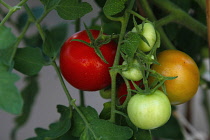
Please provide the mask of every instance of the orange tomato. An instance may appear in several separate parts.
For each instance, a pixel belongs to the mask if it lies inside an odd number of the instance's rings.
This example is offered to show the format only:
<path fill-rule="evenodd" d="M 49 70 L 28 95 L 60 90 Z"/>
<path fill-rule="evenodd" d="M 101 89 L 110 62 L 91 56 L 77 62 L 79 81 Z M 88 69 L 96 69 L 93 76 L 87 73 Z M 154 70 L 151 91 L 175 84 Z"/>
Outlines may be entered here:
<path fill-rule="evenodd" d="M 178 76 L 176 79 L 170 80 L 165 81 L 166 91 L 168 95 L 167 95 L 171 103 L 171 104 L 176 105 L 184 103 L 190 100 L 196 93 L 199 85 L 200 77 L 199 70 L 196 64 L 192 58 L 190 56 L 183 52 L 176 50 L 166 50 L 158 54 L 157 59 L 157 61 L 161 64 L 159 65 L 154 64 L 151 68 L 161 74 L 165 76 L 173 77 Z"/>

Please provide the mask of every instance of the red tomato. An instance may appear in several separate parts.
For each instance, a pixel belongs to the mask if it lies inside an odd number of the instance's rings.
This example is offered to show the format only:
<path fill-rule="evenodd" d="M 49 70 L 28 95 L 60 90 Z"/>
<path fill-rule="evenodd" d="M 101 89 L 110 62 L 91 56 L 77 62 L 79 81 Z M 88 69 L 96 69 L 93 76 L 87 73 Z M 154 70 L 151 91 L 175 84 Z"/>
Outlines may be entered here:
<path fill-rule="evenodd" d="M 121 83 L 117 91 L 117 96 L 119 100 L 119 103 L 122 105 L 126 99 L 128 93 L 127 90 L 126 84 L 124 82 L 122 83 Z M 135 88 L 131 81 L 129 81 L 130 87 L 130 88 L 134 90 Z M 143 81 L 141 80 L 139 81 L 135 81 L 134 83 L 138 85 Z M 143 87 L 144 86 L 140 87 L 143 88 Z"/>
<path fill-rule="evenodd" d="M 86 30 L 84 30 L 76 33 L 69 38 L 63 45 L 61 49 L 60 56 L 60 66 L 61 72 L 65 79 L 73 86 L 78 89 L 88 91 L 96 91 L 104 88 L 111 84 L 111 79 L 109 73 L 110 68 L 113 64 L 116 52 L 117 46 L 117 44 L 113 41 L 110 42 L 101 46 L 100 49 L 101 52 L 108 63 L 107 65 L 95 52 L 94 49 L 87 45 L 81 42 L 77 41 L 70 41 L 73 39 L 77 39 L 85 41 L 89 43 L 90 43 L 90 40 L 86 32 Z M 95 30 L 90 30 L 94 38 L 97 38 L 100 32 L 101 31 Z"/>

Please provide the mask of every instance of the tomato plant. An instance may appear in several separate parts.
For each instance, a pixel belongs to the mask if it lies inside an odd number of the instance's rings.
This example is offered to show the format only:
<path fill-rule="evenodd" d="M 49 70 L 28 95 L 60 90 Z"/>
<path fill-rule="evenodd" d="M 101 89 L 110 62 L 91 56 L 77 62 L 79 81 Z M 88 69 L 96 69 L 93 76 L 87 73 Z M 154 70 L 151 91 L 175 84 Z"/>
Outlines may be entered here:
<path fill-rule="evenodd" d="M 196 64 L 192 58 L 190 56 L 183 52 L 176 50 L 165 50 L 158 54 L 157 59 L 159 63 L 159 65 L 156 64 L 152 66 L 152 69 L 165 76 L 169 76 L 173 77 L 177 76 L 177 78 L 172 80 L 166 80 L 165 84 L 167 95 L 171 103 L 175 105 L 184 103 L 190 100 L 196 93 L 197 92 L 200 80 L 200 75 L 199 70 Z"/>
<path fill-rule="evenodd" d="M 85 30 L 76 33 L 69 38 L 63 45 L 61 49 L 60 56 L 60 68 L 62 73 L 64 77 L 70 84 L 78 89 L 83 90 L 90 91 L 94 91 L 102 89 L 111 84 L 111 81 L 109 73 L 109 69 L 113 64 L 117 46 L 115 42 L 113 41 L 109 42 L 108 44 L 104 44 L 101 46 L 99 46 L 101 52 L 108 64 L 103 61 L 95 52 L 93 48 L 82 42 L 72 40 L 74 39 L 78 39 L 91 43 L 89 38 L 88 35 Z M 94 30 L 90 30 L 92 34 L 95 39 L 97 38 L 100 32 L 101 31 Z"/>
<path fill-rule="evenodd" d="M 162 91 L 158 90 L 153 93 L 146 95 L 141 94 L 141 93 L 134 95 L 129 101 L 127 109 L 128 115 L 133 124 L 142 129 L 153 129 L 161 126 L 166 123 L 169 119 L 171 115 L 171 107 L 170 102 L 167 97 Z"/>
<path fill-rule="evenodd" d="M 187 139 L 209 139 L 206 127 L 201 126 L 196 129 L 197 125 L 204 124 L 210 124 L 210 104 L 208 94 L 210 82 L 208 78 L 209 72 L 205 61 L 209 60 L 207 52 L 210 45 L 210 21 L 210 2 L 202 0 L 189 0 L 185 1 L 167 0 L 94 0 L 85 2 L 81 0 L 0 0 L 0 109 L 12 114 L 17 115 L 14 119 L 14 127 L 11 132 L 10 138 L 4 136 L 10 133 L 0 132 L 2 139 L 33 139 L 38 140 L 51 139 L 112 140 L 118 140 Z M 31 133 L 24 133 L 26 136 L 18 135 L 19 130 L 25 131 L 23 125 L 27 125 L 29 117 L 34 114 L 38 114 L 41 119 L 54 120 L 47 129 L 35 128 L 34 138 L 29 138 Z M 60 119 L 55 115 L 45 116 L 43 112 L 49 112 L 37 99 L 39 91 L 44 97 L 44 104 L 50 105 L 47 101 L 55 103 L 61 102 L 57 106 L 57 111 L 60 115 Z M 204 113 L 197 114 L 196 109 L 197 102 L 191 104 L 194 100 L 189 101 L 196 93 L 199 85 L 199 94 L 203 97 L 195 100 L 202 100 Z M 7 114 L 1 111 L 1 121 L 0 131 L 7 130 L 2 128 L 8 124 Z M 192 117 L 196 120 L 194 114 L 205 115 L 206 120 L 200 118 L 199 123 L 192 121 Z M 62 93 L 66 98 L 67 105 L 60 105 L 66 102 L 55 97 L 61 97 Z M 98 93 L 109 101 L 97 98 Z M 179 109 L 186 106 L 186 115 Z M 38 105 L 39 111 L 32 114 L 33 110 Z M 173 105 L 185 103 L 180 108 Z M 47 70 L 42 68 L 50 65 Z M 29 122 L 27 127 L 33 127 Z M 51 100 L 52 96 L 56 101 Z M 41 5 L 36 7 L 33 5 Z"/>

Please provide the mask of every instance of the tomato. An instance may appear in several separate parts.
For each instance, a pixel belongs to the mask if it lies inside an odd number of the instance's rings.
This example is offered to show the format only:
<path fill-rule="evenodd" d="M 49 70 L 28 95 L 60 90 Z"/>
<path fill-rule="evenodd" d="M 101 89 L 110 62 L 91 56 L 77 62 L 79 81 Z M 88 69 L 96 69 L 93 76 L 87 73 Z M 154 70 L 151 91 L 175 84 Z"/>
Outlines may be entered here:
<path fill-rule="evenodd" d="M 147 52 L 151 50 L 154 45 L 156 41 L 156 32 L 154 27 L 152 23 L 146 23 L 138 25 L 138 28 L 140 32 L 145 38 L 148 41 L 149 45 L 144 41 L 142 40 L 140 40 L 139 46 L 138 48 L 144 52 Z M 136 32 L 138 31 L 135 26 L 132 30 L 132 32 Z"/>
<path fill-rule="evenodd" d="M 127 108 L 128 115 L 132 123 L 139 128 L 144 129 L 153 129 L 161 126 L 165 124 L 169 119 L 171 115 L 171 107 L 169 99 L 167 97 L 162 91 L 158 90 L 154 92 L 155 93 L 144 95 L 146 94 L 136 94 L 130 98 Z"/>
<path fill-rule="evenodd" d="M 194 96 L 197 91 L 199 84 L 200 79 L 199 70 L 196 64 L 192 58 L 188 55 L 185 53 L 178 50 L 166 50 L 158 54 L 157 59 L 157 61 L 161 64 L 159 65 L 154 64 L 151 68 L 161 74 L 165 76 L 172 77 L 179 76 L 175 79 L 171 80 L 167 80 L 165 83 L 167 95 L 171 103 L 171 104 L 176 105 L 184 103 L 188 101 Z"/>
<path fill-rule="evenodd" d="M 61 72 L 65 79 L 73 86 L 78 89 L 88 91 L 96 91 L 104 88 L 111 84 L 111 79 L 109 73 L 110 68 L 113 64 L 116 52 L 117 46 L 117 44 L 113 41 L 110 42 L 101 46 L 100 49 L 101 52 L 108 63 L 108 64 L 103 61 L 95 52 L 93 48 L 89 46 L 84 43 L 77 41 L 72 41 L 73 39 L 77 39 L 85 41 L 89 43 L 90 43 L 90 40 L 85 30 L 76 33 L 69 38 L 63 45 L 61 49 L 60 56 L 60 66 Z M 90 30 L 94 38 L 97 38 L 100 32 L 101 31 L 95 30 Z"/>
<path fill-rule="evenodd" d="M 123 76 L 129 80 L 136 81 L 138 81 L 142 79 L 143 77 L 142 73 L 140 69 L 140 65 L 136 59 L 134 59 L 132 63 L 128 65 L 128 68 L 123 69 L 122 72 L 122 76 Z M 123 65 L 127 65 L 127 62 L 125 61 L 121 64 Z"/>
<path fill-rule="evenodd" d="M 128 94 L 127 89 L 125 82 L 124 82 L 122 83 L 121 83 L 117 91 L 117 96 L 119 100 L 119 103 L 122 105 L 126 99 L 127 96 L 126 95 Z M 130 87 L 130 88 L 134 90 L 135 88 L 131 81 L 129 81 Z M 139 81 L 135 81 L 134 83 L 137 85 L 139 85 L 142 81 L 143 80 Z M 143 87 L 142 85 L 141 88 Z"/>
<path fill-rule="evenodd" d="M 111 88 L 104 88 L 106 89 L 101 89 L 99 92 L 101 97 L 105 99 L 111 99 Z"/>

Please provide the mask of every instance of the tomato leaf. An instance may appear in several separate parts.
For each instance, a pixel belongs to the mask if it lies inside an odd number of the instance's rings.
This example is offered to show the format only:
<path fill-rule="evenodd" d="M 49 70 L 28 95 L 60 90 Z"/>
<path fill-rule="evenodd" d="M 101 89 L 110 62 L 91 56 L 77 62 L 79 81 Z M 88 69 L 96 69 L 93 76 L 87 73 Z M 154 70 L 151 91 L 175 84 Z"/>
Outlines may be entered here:
<path fill-rule="evenodd" d="M 62 18 L 66 20 L 74 20 L 83 16 L 88 13 L 92 11 L 92 8 L 90 4 L 86 2 L 78 2 L 78 0 L 60 0 L 60 1 L 56 7 L 55 9 L 58 13 L 58 15 Z"/>
<path fill-rule="evenodd" d="M 182 130 L 178 122 L 174 116 L 172 115 L 169 120 L 166 124 L 156 129 L 152 130 L 152 134 L 155 138 L 159 138 L 174 139 L 184 139 L 184 136 L 182 131 L 180 130 Z M 174 131 L 175 130 L 177 131 Z"/>
<path fill-rule="evenodd" d="M 141 38 L 139 35 L 139 34 L 132 32 L 128 32 L 130 33 L 126 34 L 125 39 L 123 42 L 123 44 L 121 46 L 121 51 L 130 57 L 133 58 L 134 55 L 138 47 L 139 41 Z"/>
<path fill-rule="evenodd" d="M 129 127 L 123 126 L 119 126 L 112 123 L 108 121 L 99 119 L 95 119 L 90 122 L 90 126 L 92 130 L 91 132 L 90 129 L 86 128 L 83 132 L 80 138 L 82 140 L 87 140 L 87 139 L 91 140 L 95 140 L 97 138 L 101 140 L 127 140 L 132 137 L 133 133 L 133 132 Z"/>
<path fill-rule="evenodd" d="M 30 140 L 38 140 L 53 139 L 57 138 L 63 135 L 64 134 L 70 129 L 71 125 L 71 117 L 70 119 L 71 110 L 69 108 L 62 105 L 58 105 L 57 107 L 58 111 L 61 115 L 61 116 L 58 122 L 57 122 L 50 124 L 49 129 L 50 130 L 48 130 L 41 128 L 36 128 L 35 131 L 37 135 L 37 137 L 27 139 Z"/>
<path fill-rule="evenodd" d="M 15 44 L 16 38 L 13 33 L 12 33 L 10 28 L 4 26 L 0 26 L 0 49 L 5 49 L 11 47 L 12 44 L 13 46 L 14 42 Z"/>
<path fill-rule="evenodd" d="M 73 115 L 72 133 L 73 136 L 78 137 L 79 137 L 84 130 L 86 126 L 85 125 L 84 121 L 83 120 L 76 110 L 74 110 Z M 98 115 L 97 111 L 93 108 L 89 106 L 87 107 L 79 107 L 80 110 L 86 118 L 89 123 L 91 120 L 98 119 Z"/>
<path fill-rule="evenodd" d="M 22 111 L 23 101 L 19 92 L 16 86 L 15 87 L 15 83 L 19 78 L 16 74 L 4 71 L 0 72 L 0 109 L 2 109 L 7 112 L 14 114 L 20 114 Z"/>
<path fill-rule="evenodd" d="M 125 5 L 124 5 L 127 0 L 107 0 L 103 8 L 103 10 L 105 14 L 106 15 L 111 16 L 116 14 L 122 11 L 125 7 Z"/>
<path fill-rule="evenodd" d="M 15 120 L 15 126 L 12 131 L 12 135 L 15 140 L 15 138 L 18 130 L 19 130 L 18 128 L 22 127 L 27 121 L 29 118 L 31 111 L 31 109 L 34 103 L 35 97 L 37 96 L 39 87 L 38 85 L 38 81 L 36 80 L 38 80 L 37 76 L 32 76 L 34 77 L 29 77 L 25 78 L 25 80 L 27 83 L 27 84 L 23 89 L 21 92 L 22 97 L 24 101 L 22 113 L 21 115 L 16 117 Z"/>
<path fill-rule="evenodd" d="M 107 102 L 103 104 L 103 109 L 100 114 L 99 116 L 101 119 L 108 120 L 110 118 L 111 112 L 111 102 Z"/>
<path fill-rule="evenodd" d="M 134 134 L 134 139 L 141 140 L 152 140 L 152 136 L 150 130 L 146 130 L 138 129 L 139 130 L 135 133 Z"/>
<path fill-rule="evenodd" d="M 45 7 L 45 10 L 48 11 L 55 9 L 58 4 L 61 0 L 40 0 Z"/>
<path fill-rule="evenodd" d="M 67 24 L 61 24 L 53 28 L 48 31 L 46 31 L 46 38 L 43 44 L 43 52 L 49 57 L 53 59 L 55 59 L 63 43 L 65 38 L 66 38 L 67 34 Z"/>
<path fill-rule="evenodd" d="M 44 64 L 44 60 L 41 52 L 39 48 L 26 47 L 24 48 L 18 48 L 14 59 L 15 63 L 14 68 L 22 73 L 30 76 L 33 75 L 37 74 L 40 71 Z"/>

